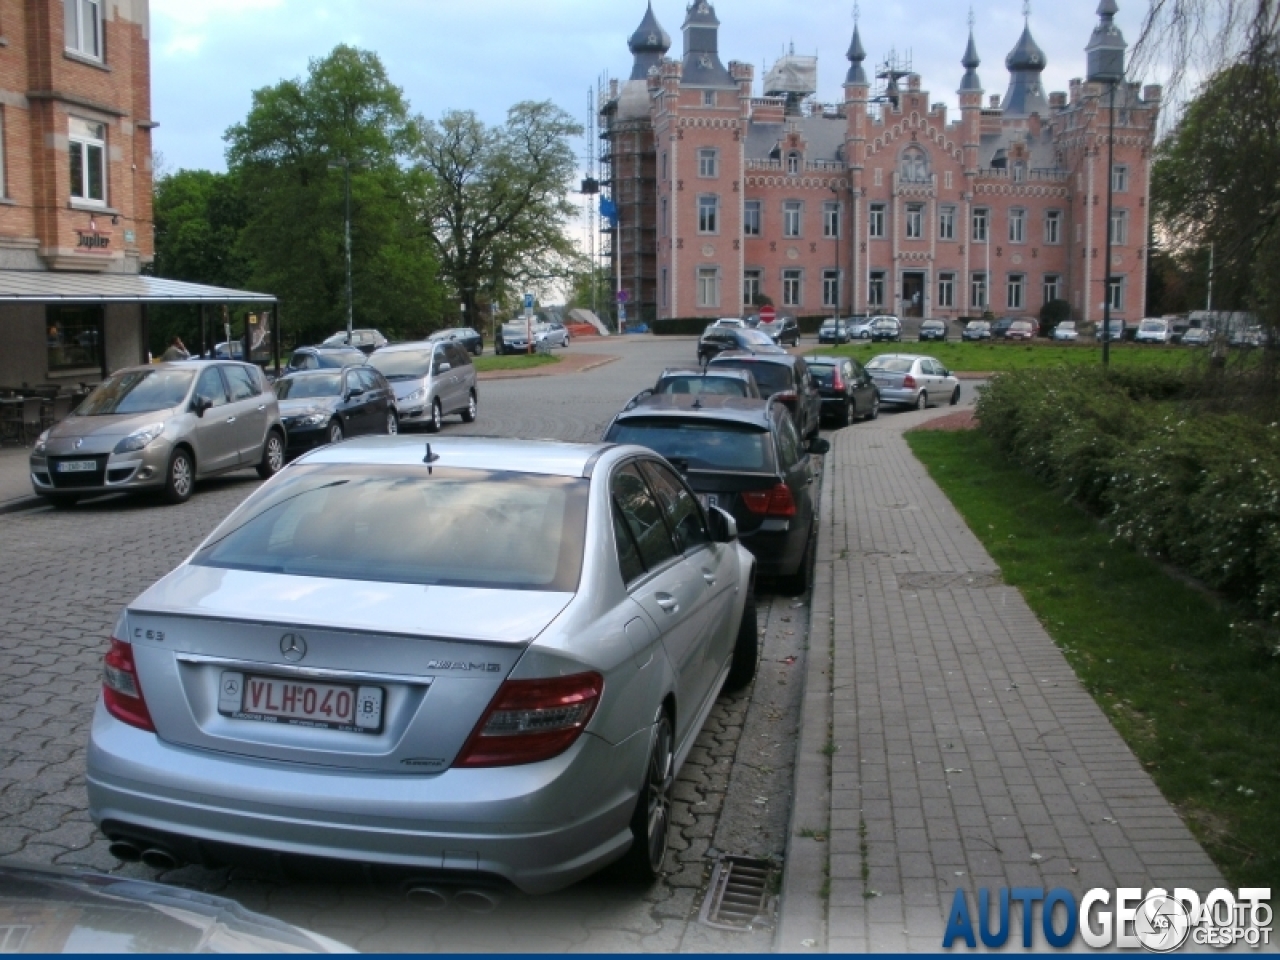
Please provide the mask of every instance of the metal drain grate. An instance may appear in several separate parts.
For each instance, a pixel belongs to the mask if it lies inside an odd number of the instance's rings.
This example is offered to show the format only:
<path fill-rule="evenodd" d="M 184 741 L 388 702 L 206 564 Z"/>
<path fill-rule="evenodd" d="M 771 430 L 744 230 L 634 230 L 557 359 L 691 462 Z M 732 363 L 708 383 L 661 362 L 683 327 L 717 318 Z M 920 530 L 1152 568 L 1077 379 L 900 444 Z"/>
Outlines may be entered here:
<path fill-rule="evenodd" d="M 771 881 L 776 867 L 770 861 L 725 854 L 718 860 L 714 869 L 709 890 L 702 907 L 699 921 L 711 927 L 728 930 L 746 930 L 759 925 L 772 925 L 774 898 L 770 895 Z"/>

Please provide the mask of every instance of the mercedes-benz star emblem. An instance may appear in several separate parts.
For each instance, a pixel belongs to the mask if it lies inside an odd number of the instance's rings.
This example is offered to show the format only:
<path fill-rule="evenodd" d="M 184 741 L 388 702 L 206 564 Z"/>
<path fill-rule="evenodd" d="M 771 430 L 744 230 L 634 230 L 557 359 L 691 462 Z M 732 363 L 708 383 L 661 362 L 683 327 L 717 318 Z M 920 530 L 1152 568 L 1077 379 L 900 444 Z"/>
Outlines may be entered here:
<path fill-rule="evenodd" d="M 296 662 L 301 660 L 307 655 L 307 645 L 305 640 L 300 634 L 288 633 L 281 638 L 280 649 L 283 656 L 288 660 Z"/>
<path fill-rule="evenodd" d="M 80 449 L 83 444 L 83 438 L 77 438 L 74 444 L 74 449 Z"/>

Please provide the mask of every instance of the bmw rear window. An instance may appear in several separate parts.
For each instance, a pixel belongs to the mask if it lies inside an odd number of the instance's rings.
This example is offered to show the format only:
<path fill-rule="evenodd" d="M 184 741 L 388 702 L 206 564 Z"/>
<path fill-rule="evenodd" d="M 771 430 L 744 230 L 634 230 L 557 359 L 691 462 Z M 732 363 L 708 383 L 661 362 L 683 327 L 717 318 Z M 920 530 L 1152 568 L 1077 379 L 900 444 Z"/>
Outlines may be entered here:
<path fill-rule="evenodd" d="M 191 563 L 216 568 L 359 581 L 559 592 L 574 592 L 582 570 L 589 480 L 519 473 L 441 468 L 299 464 L 244 503 L 197 553 Z"/>
<path fill-rule="evenodd" d="M 757 426 L 700 419 L 681 420 L 665 417 L 661 418 L 629 418 L 614 424 L 605 440 L 611 442 L 644 446 L 671 460 L 684 461 L 690 468 L 731 471 L 759 472 L 772 470 L 770 435 L 766 423 Z"/>
<path fill-rule="evenodd" d="M 755 377 L 761 392 L 766 395 L 794 388 L 790 368 L 781 364 L 732 358 L 721 360 L 713 360 L 710 369 L 725 367 L 750 371 Z"/>

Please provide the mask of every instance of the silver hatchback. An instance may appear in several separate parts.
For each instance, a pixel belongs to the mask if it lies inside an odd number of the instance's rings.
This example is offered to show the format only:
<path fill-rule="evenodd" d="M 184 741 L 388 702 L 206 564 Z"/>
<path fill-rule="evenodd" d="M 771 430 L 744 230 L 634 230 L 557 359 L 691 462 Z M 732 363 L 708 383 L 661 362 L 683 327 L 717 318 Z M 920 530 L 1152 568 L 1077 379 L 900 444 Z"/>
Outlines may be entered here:
<path fill-rule="evenodd" d="M 900 405 L 922 409 L 945 401 L 955 406 L 961 398 L 961 389 L 958 379 L 937 360 L 929 356 L 898 354 L 885 354 L 869 360 L 864 367 L 878 388 L 882 403 Z"/>
<path fill-rule="evenodd" d="M 464 423 L 474 422 L 478 412 L 477 377 L 471 356 L 457 342 L 447 340 L 398 344 L 381 348 L 371 355 L 368 362 L 389 381 L 394 391 L 400 429 L 405 429 L 421 423 L 431 433 L 442 429 L 444 416 L 459 413 Z"/>
<path fill-rule="evenodd" d="M 40 435 L 29 458 L 33 491 L 56 505 L 65 507 L 90 494 L 159 490 L 170 503 L 182 503 L 190 497 L 197 480 L 225 472 L 254 467 L 262 477 L 270 477 L 283 467 L 286 443 L 276 398 L 259 367 L 237 362 L 184 361 L 126 368 L 105 379 L 72 414 Z"/>
<path fill-rule="evenodd" d="M 727 513 L 703 508 L 676 470 L 650 450 L 635 446 L 460 438 L 423 442 L 402 436 L 357 439 L 311 452 L 253 494 L 182 564 L 126 607 L 112 634 L 86 762 L 90 813 L 122 860 L 219 862 L 255 851 L 272 861 L 318 857 L 404 868 L 416 877 L 477 883 L 497 876 L 532 894 L 561 888 L 620 858 L 636 879 L 654 880 L 665 858 L 674 779 L 723 686 L 741 687 L 752 679 L 758 661 L 753 562 Z"/>

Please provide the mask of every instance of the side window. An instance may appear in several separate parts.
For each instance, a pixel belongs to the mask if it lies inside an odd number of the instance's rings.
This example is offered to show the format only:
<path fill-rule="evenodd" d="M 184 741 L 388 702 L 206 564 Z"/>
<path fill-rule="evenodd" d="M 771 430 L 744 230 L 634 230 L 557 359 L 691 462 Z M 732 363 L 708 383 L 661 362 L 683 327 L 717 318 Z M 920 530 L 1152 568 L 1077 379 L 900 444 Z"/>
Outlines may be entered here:
<path fill-rule="evenodd" d="M 355 389 L 360 389 L 364 387 L 357 371 L 351 370 L 344 373 L 343 394 L 346 395 Z"/>
<path fill-rule="evenodd" d="M 615 501 L 612 511 L 614 534 L 623 583 L 629 584 L 645 573 L 645 567 L 621 510 Z"/>
<path fill-rule="evenodd" d="M 683 550 L 688 552 L 710 541 L 698 503 L 682 482 L 666 466 L 653 462 L 643 462 L 642 469 L 663 508 Z"/>
<path fill-rule="evenodd" d="M 257 395 L 258 391 L 249 371 L 244 367 L 232 365 L 222 366 L 222 370 L 230 389 L 230 399 L 233 403 L 253 398 Z"/>
<path fill-rule="evenodd" d="M 800 459 L 800 441 L 795 427 L 789 414 L 785 413 L 776 419 L 776 439 L 778 451 L 779 466 L 783 472 L 789 472 Z"/>
<path fill-rule="evenodd" d="M 360 384 L 368 391 L 375 391 L 381 389 L 378 376 L 372 368 L 362 368 L 354 372 Z"/>
<path fill-rule="evenodd" d="M 299 352 L 295 354 L 289 364 L 295 369 L 302 369 L 304 370 L 315 369 L 319 366 L 313 354 Z"/>
<path fill-rule="evenodd" d="M 195 397 L 210 401 L 216 407 L 227 403 L 226 389 L 221 375 L 216 366 L 210 366 L 203 371 L 198 381 L 195 393 Z"/>
<path fill-rule="evenodd" d="M 928 361 L 929 367 L 928 371 L 931 375 L 938 376 L 944 376 L 944 369 L 938 361 L 932 359 Z"/>
<path fill-rule="evenodd" d="M 468 353 L 458 344 L 450 344 L 450 362 L 456 367 L 462 367 L 471 365 L 471 359 Z"/>
<path fill-rule="evenodd" d="M 431 370 L 433 374 L 440 372 L 440 368 L 444 363 L 449 362 L 448 356 L 442 344 L 438 345 L 433 353 Z"/>
<path fill-rule="evenodd" d="M 676 556 L 676 550 L 660 508 L 654 499 L 648 487 L 633 465 L 628 465 L 617 472 L 611 485 L 613 498 L 639 550 L 641 558 L 647 569 L 651 570 Z"/>

